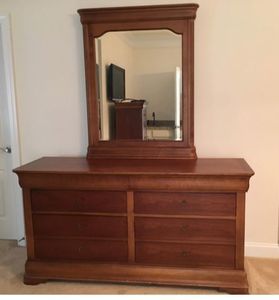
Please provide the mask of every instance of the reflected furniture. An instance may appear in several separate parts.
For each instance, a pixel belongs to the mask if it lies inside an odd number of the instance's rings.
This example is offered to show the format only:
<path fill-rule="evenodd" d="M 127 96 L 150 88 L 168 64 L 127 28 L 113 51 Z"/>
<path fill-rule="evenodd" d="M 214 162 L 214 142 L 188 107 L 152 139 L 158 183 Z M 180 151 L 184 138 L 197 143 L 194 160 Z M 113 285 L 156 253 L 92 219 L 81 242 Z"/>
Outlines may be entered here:
<path fill-rule="evenodd" d="M 115 137 L 117 140 L 126 139 L 136 139 L 142 140 L 146 139 L 147 135 L 146 112 L 146 106 L 145 101 L 141 100 L 137 100 L 139 101 L 123 102 L 115 103 Z"/>
<path fill-rule="evenodd" d="M 36 284 L 50 280 L 81 280 L 205 287 L 216 288 L 229 293 L 248 293 L 248 284 L 244 266 L 245 197 L 253 171 L 243 159 L 197 158 L 194 145 L 193 72 L 194 21 L 198 5 L 193 4 L 87 9 L 79 10 L 84 32 L 84 39 L 89 141 L 87 158 L 48 157 L 42 158 L 16 169 L 23 192 L 27 247 L 27 259 L 24 278 L 25 284 Z M 100 141 L 98 127 L 99 120 L 96 87 L 95 38 L 109 31 L 128 30 L 150 30 L 167 29 L 182 35 L 183 44 L 182 55 L 183 66 L 182 71 L 182 141 L 160 141 L 120 140 Z"/>
<path fill-rule="evenodd" d="M 175 140 L 175 122 L 171 120 L 147 120 L 147 138 L 151 140 L 161 139 L 168 140 Z"/>

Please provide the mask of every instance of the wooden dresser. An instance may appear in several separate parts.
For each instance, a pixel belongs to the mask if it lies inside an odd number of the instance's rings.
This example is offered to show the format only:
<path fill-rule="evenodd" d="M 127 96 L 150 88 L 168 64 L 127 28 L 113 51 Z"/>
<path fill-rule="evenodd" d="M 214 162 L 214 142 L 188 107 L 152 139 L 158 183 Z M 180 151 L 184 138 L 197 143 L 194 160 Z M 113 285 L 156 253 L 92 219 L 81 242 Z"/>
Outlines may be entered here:
<path fill-rule="evenodd" d="M 16 169 L 23 192 L 27 247 L 27 258 L 24 280 L 25 284 L 35 284 L 53 279 L 72 280 L 85 280 L 117 282 L 209 287 L 217 288 L 232 293 L 248 293 L 248 286 L 244 265 L 245 197 L 253 171 L 243 159 L 215 159 L 197 158 L 194 140 L 194 24 L 198 4 L 179 4 L 175 5 L 86 9 L 79 10 L 83 31 L 87 100 L 88 134 L 88 149 L 86 158 L 71 158 L 61 157 L 43 158 Z M 106 121 L 106 115 L 100 113 L 97 94 L 100 71 L 104 76 L 106 63 L 100 60 L 100 68 L 96 69 L 96 44 L 101 45 L 103 35 L 118 31 L 140 34 L 147 33 L 148 40 L 156 33 L 162 39 L 168 30 L 179 39 L 181 47 L 182 81 L 182 91 L 177 94 L 181 99 L 181 120 L 182 140 L 144 140 L 137 138 L 127 139 L 119 138 L 103 141 L 99 135 L 99 121 Z M 108 47 L 106 53 L 115 48 L 113 44 Z"/>
<path fill-rule="evenodd" d="M 144 101 L 139 100 L 137 101 L 129 102 L 125 102 L 115 103 L 115 138 L 120 140 L 125 139 L 136 139 L 143 140 L 147 137 L 146 118 L 146 105 Z"/>
<path fill-rule="evenodd" d="M 28 258 L 26 265 L 24 281 L 28 284 L 36 284 L 51 279 L 86 280 L 204 286 L 217 288 L 234 293 L 248 293 L 248 287 L 244 267 L 244 239 L 245 195 L 253 172 L 243 159 L 209 159 L 161 161 L 119 160 L 101 160 L 89 161 L 84 158 L 49 157 L 40 159 L 15 170 L 19 177 L 19 182 L 23 190 Z"/>

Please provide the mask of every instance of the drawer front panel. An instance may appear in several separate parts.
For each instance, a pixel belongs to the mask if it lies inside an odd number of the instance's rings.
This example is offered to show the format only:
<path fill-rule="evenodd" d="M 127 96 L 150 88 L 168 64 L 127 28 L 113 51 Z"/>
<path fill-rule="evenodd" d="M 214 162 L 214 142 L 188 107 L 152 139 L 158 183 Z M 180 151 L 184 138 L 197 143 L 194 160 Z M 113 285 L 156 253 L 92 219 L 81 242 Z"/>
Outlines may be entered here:
<path fill-rule="evenodd" d="M 235 266 L 235 247 L 227 245 L 196 245 L 173 243 L 154 243 L 136 242 L 136 262 L 144 264 L 157 264 L 173 266 L 198 267 L 217 267 L 230 268 Z"/>
<path fill-rule="evenodd" d="M 80 259 L 100 261 L 114 261 L 118 262 L 127 261 L 128 253 L 128 248 L 126 242 L 118 241 L 90 241 L 74 239 L 75 240 L 70 239 L 66 240 L 61 239 L 57 240 L 45 239 L 36 239 L 35 242 L 35 258 L 56 259 Z"/>
<path fill-rule="evenodd" d="M 235 238 L 235 222 L 231 220 L 197 219 L 188 219 L 166 218 L 153 218 L 137 217 L 135 220 L 135 239 L 160 240 L 202 240 L 227 241 L 234 242 Z"/>
<path fill-rule="evenodd" d="M 144 214 L 160 214 L 189 215 L 198 215 L 221 216 L 236 216 L 236 197 L 235 193 L 195 193 L 173 192 L 136 192 L 134 197 L 135 199 L 135 213 Z"/>
<path fill-rule="evenodd" d="M 67 190 L 63 191 L 53 190 L 33 190 L 31 195 L 32 209 L 34 211 L 69 211 L 92 212 L 122 213 L 127 213 L 126 192 L 112 191 L 71 191 Z"/>
<path fill-rule="evenodd" d="M 123 217 L 80 216 L 54 215 L 39 215 L 33 214 L 33 220 L 34 236 L 68 236 L 75 237 L 73 236 L 84 237 L 92 237 L 115 238 L 127 238 L 127 219 Z"/>

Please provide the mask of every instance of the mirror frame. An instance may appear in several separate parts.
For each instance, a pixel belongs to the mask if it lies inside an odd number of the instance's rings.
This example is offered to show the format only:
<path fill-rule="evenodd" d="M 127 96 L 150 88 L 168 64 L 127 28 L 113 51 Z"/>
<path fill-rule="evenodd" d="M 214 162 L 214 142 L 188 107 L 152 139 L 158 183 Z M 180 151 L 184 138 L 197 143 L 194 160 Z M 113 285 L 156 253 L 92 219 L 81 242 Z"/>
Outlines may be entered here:
<path fill-rule="evenodd" d="M 194 22 L 199 4 L 179 4 L 175 5 L 140 6 L 105 8 L 83 9 L 78 10 L 83 28 L 84 55 L 85 63 L 86 90 L 87 100 L 88 136 L 88 144 L 87 159 L 93 159 L 97 158 L 132 159 L 197 159 L 194 143 Z M 182 141 L 148 140 L 116 140 L 102 141 L 99 137 L 99 118 L 97 97 L 96 72 L 95 39 L 108 32 L 117 31 L 146 30 L 159 30 L 166 29 L 182 36 Z"/>

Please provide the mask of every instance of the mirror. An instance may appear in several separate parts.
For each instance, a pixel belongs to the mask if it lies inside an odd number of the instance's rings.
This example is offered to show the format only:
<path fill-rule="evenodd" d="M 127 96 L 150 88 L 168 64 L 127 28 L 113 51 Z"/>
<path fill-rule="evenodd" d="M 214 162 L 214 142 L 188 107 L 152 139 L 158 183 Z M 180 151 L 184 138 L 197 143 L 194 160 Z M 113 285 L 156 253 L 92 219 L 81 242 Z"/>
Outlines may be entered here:
<path fill-rule="evenodd" d="M 182 141 L 182 39 L 182 35 L 176 34 L 169 30 L 134 30 L 132 31 L 122 31 L 108 32 L 95 39 L 97 92 L 97 97 L 99 113 L 99 139 L 103 141 L 116 140 L 167 140 Z"/>

